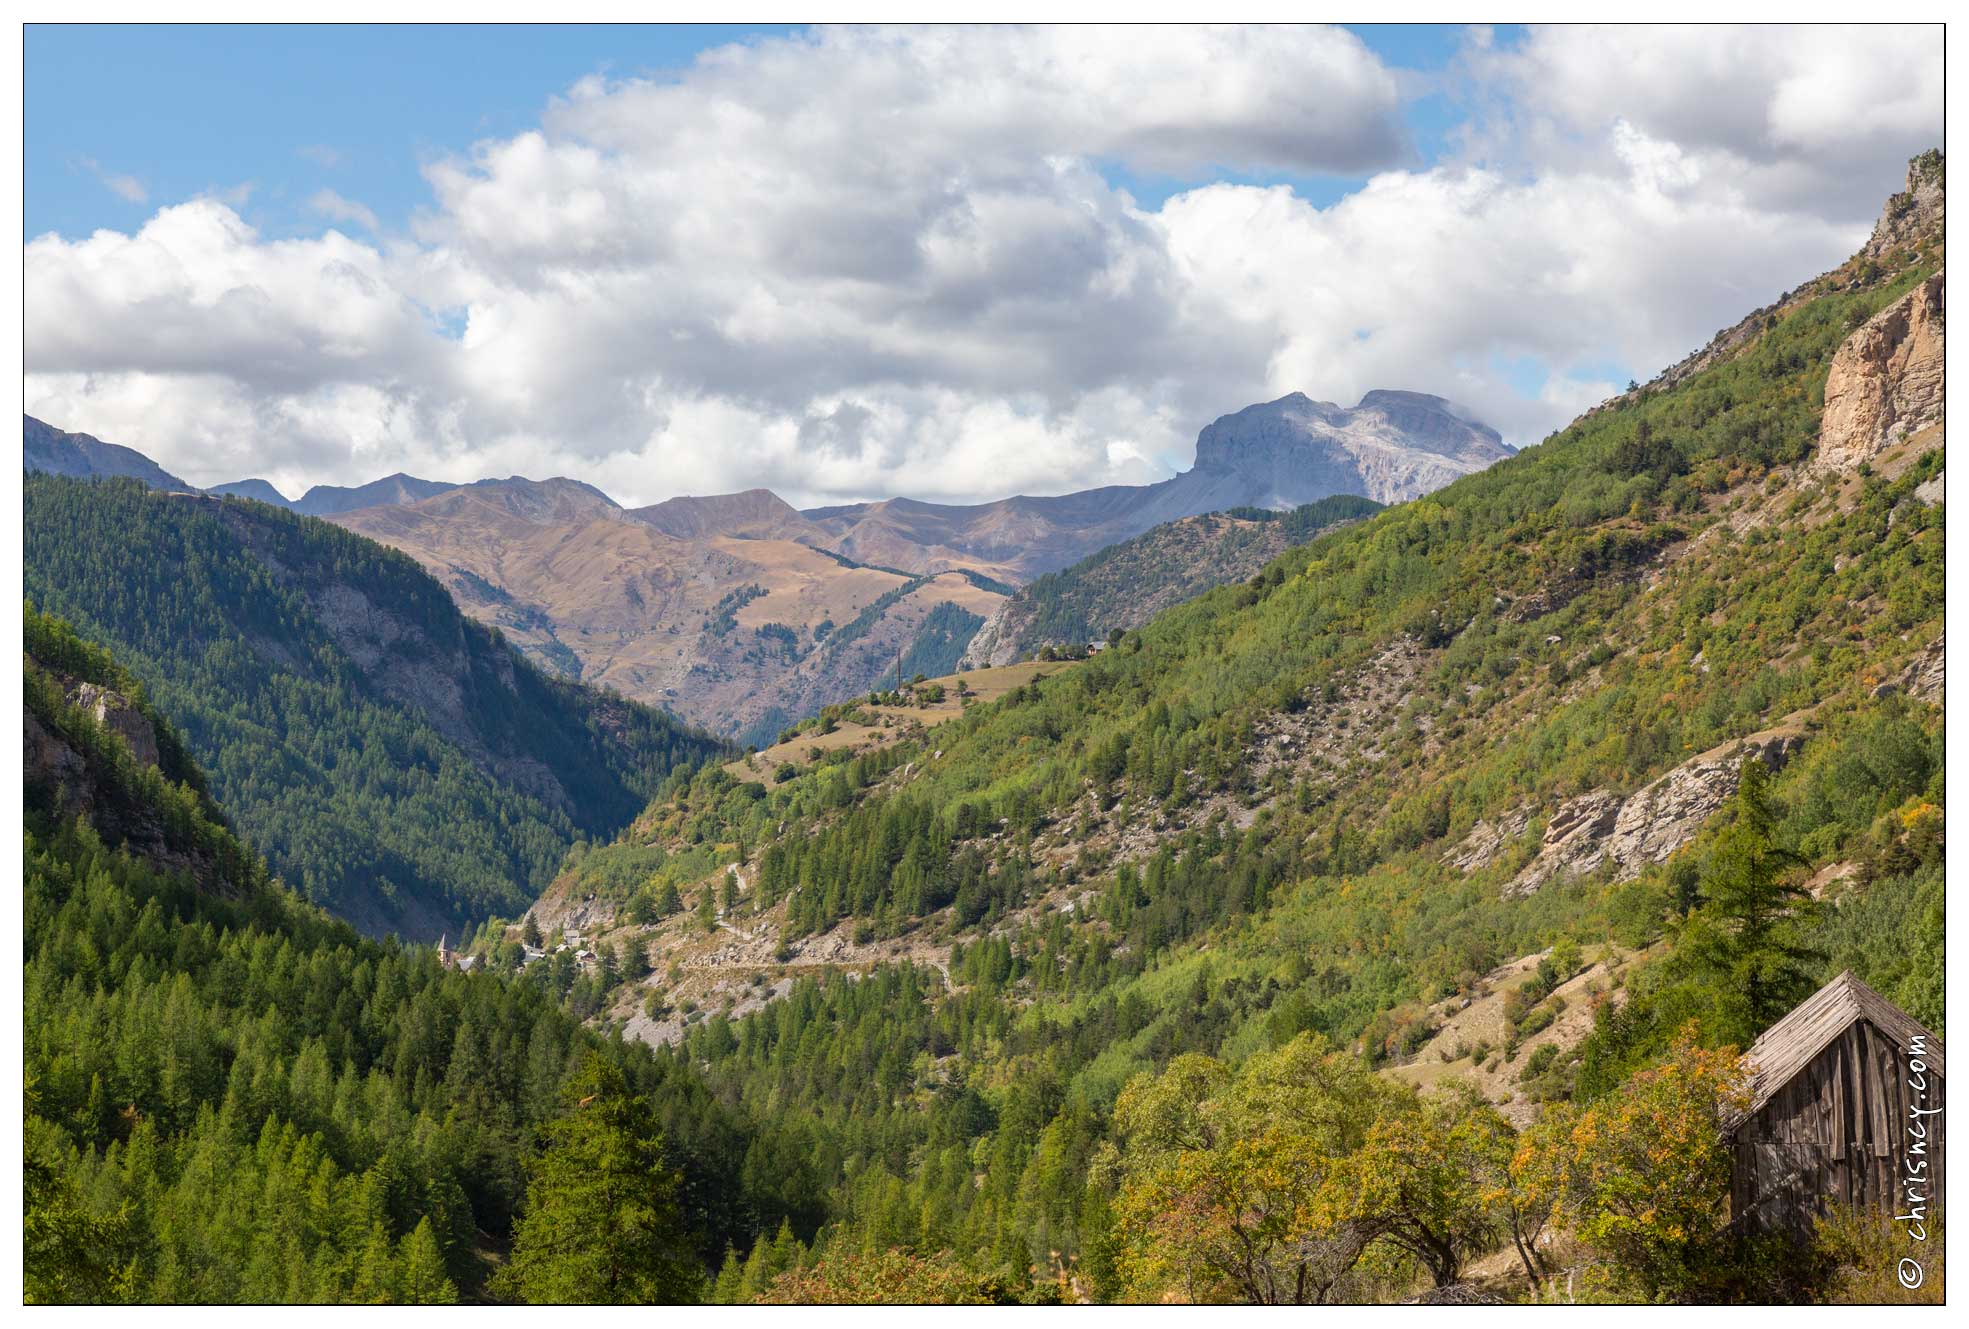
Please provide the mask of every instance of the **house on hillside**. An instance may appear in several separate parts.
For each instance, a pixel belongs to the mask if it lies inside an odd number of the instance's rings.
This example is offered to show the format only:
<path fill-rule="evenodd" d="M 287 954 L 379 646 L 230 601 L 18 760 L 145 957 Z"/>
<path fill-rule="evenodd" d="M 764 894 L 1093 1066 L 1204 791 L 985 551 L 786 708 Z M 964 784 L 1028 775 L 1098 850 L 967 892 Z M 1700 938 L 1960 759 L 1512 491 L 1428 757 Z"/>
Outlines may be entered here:
<path fill-rule="evenodd" d="M 1762 1230 L 1810 1231 L 1812 1222 L 1834 1203 L 1866 1208 L 1924 1223 L 1941 1209 L 1943 1200 L 1944 1055 L 1941 1040 L 1847 970 L 1767 1030 L 1745 1054 L 1753 1076 L 1749 1106 L 1732 1127 L 1732 1211 L 1737 1221 Z"/>

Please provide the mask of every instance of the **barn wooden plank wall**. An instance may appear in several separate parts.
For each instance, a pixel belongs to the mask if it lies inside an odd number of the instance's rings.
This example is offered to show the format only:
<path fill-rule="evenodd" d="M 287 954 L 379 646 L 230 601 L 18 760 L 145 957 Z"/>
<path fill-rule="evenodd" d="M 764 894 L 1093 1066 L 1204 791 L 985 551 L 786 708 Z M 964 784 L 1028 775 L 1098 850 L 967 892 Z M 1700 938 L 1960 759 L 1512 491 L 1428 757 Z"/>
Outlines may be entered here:
<path fill-rule="evenodd" d="M 1780 1083 L 1767 1086 L 1768 1097 L 1735 1128 L 1732 1188 L 1733 1212 L 1758 1227 L 1807 1230 L 1832 1202 L 1902 1213 L 1911 1139 L 1907 1132 L 1915 1102 L 1905 1047 L 1871 1021 L 1830 1005 L 1807 1013 L 1800 1026 L 1786 1031 L 1807 1047 L 1825 1040 L 1822 1049 Z M 1923 1117 L 1927 1130 L 1925 1189 L 1931 1214 L 1940 1208 L 1945 1113 Z M 1943 1105 L 1939 1044 L 1934 1044 L 1935 1056 L 1928 1062 L 1925 1109 Z M 1834 1033 L 1840 1019 L 1847 1027 Z"/>

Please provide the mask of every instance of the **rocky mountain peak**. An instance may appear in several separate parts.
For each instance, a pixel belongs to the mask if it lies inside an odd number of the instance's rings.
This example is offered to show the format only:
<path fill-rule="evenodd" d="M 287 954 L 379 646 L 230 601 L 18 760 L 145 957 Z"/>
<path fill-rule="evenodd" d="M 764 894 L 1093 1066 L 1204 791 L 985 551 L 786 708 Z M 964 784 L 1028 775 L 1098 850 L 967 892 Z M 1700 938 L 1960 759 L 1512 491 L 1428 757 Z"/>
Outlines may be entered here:
<path fill-rule="evenodd" d="M 1292 506 L 1334 493 L 1357 493 L 1384 503 L 1406 501 L 1511 455 L 1500 435 L 1442 397 L 1422 393 L 1377 388 L 1350 409 L 1297 392 L 1217 419 L 1198 436 L 1196 473 L 1238 475 L 1259 485 L 1263 506 Z"/>
<path fill-rule="evenodd" d="M 1940 228 L 1943 219 L 1945 198 L 1944 157 L 1938 149 L 1932 149 L 1911 159 L 1908 168 L 1906 190 L 1889 197 L 1864 252 L 1867 257 L 1880 258 L 1896 248 L 1914 243 Z"/>
<path fill-rule="evenodd" d="M 465 492 L 488 499 L 514 515 L 534 522 L 549 521 L 565 522 L 619 512 L 619 506 L 601 490 L 584 482 L 566 477 L 553 477 L 538 482 L 518 475 L 502 479 L 486 479 L 452 492 Z"/>

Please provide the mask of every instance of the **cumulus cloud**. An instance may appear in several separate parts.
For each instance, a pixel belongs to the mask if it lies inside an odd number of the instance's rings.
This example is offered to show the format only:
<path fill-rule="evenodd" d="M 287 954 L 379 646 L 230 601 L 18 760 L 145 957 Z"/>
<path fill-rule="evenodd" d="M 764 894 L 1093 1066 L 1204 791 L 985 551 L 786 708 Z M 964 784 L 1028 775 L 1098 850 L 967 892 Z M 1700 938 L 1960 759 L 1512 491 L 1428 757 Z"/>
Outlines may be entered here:
<path fill-rule="evenodd" d="M 1430 390 L 1466 403 L 1517 443 L 1531 442 L 1611 391 L 1609 364 L 1645 373 L 1680 356 L 1725 322 L 1850 253 L 1906 157 L 1939 136 L 1939 82 L 1924 83 L 1929 34 L 1890 33 L 1865 57 L 1904 75 L 1885 91 L 1833 41 L 1787 34 L 1767 51 L 1731 32 L 1717 42 L 1744 55 L 1715 124 L 1684 113 L 1703 75 L 1682 69 L 1702 43 L 1671 32 L 1639 62 L 1682 89 L 1683 100 L 1620 64 L 1653 30 L 1536 32 L 1514 49 L 1473 41 L 1462 67 L 1480 109 L 1467 155 L 1418 167 L 1400 115 L 1414 83 L 1342 30 L 1294 29 L 845 29 L 718 49 L 673 79 L 583 80 L 549 106 L 536 130 L 482 143 L 426 168 L 431 200 L 405 233 L 385 237 L 364 204 L 323 189 L 312 208 L 367 233 L 269 240 L 212 197 L 161 208 L 136 233 L 36 239 L 26 252 L 29 410 L 147 451 L 195 483 L 260 473 L 292 489 L 404 469 L 438 478 L 573 473 L 632 503 L 765 484 L 804 504 L 901 493 L 954 501 L 1154 479 L 1188 463 L 1196 431 L 1216 415 L 1293 389 L 1348 403 L 1373 386 Z M 1363 187 L 1322 209 L 1290 190 L 1222 183 L 1252 172 L 1366 177 Z M 1194 185 L 1150 212 L 1118 185 L 1121 169 L 1170 175 Z M 1886 183 L 1837 189 L 1821 160 L 1868 157 Z M 1793 91 L 1808 84 L 1853 104 L 1846 119 Z"/>
<path fill-rule="evenodd" d="M 1794 25 L 1597 26 L 1563 25 L 1530 29 L 1518 48 L 1483 47 L 1474 62 L 1480 77 L 1504 86 L 1528 142 L 1555 156 L 1570 137 L 1574 162 L 1594 155 L 1601 136 L 1623 122 L 1651 142 L 1670 143 L 1709 174 L 1730 174 L 1746 197 L 1771 208 L 1803 208 L 1849 222 L 1871 218 L 1880 197 L 1900 186 L 1905 157 L 1940 142 L 1944 73 L 1940 25 Z"/>
<path fill-rule="evenodd" d="M 1726 182 L 1712 181 L 1667 146 L 1618 126 L 1611 147 L 1626 166 L 1623 174 L 1550 175 L 1523 181 L 1476 168 L 1387 173 L 1324 211 L 1282 188 L 1206 187 L 1171 200 L 1160 216 L 1186 279 L 1266 326 L 1271 347 L 1265 391 L 1277 394 L 1301 387 L 1349 405 L 1368 389 L 1395 384 L 1460 400 L 1517 444 L 1530 442 L 1616 389 L 1600 367 L 1612 363 L 1659 368 L 1678 359 L 1715 330 L 1858 246 L 1866 229 L 1755 208 Z M 1532 360 L 1550 372 L 1536 395 L 1524 395 L 1501 365 Z"/>

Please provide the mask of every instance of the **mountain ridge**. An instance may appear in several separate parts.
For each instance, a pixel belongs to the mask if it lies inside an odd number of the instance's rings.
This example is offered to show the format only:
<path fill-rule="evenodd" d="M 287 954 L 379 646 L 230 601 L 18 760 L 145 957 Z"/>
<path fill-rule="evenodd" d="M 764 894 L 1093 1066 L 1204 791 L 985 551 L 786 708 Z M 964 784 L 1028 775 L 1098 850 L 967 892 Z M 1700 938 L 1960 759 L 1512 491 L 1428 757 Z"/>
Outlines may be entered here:
<path fill-rule="evenodd" d="M 1443 399 L 1425 394 L 1376 389 L 1349 409 L 1294 394 L 1221 417 L 1200 433 L 1196 467 L 1154 485 L 1102 487 L 1060 495 L 1018 495 L 984 504 L 946 504 L 906 497 L 798 511 L 765 487 L 623 509 L 598 488 L 570 479 L 489 478 L 455 486 L 398 474 L 356 487 L 317 486 L 291 504 L 264 482 L 219 487 L 302 513 L 312 513 L 412 554 L 473 617 L 499 628 L 536 662 L 563 676 L 601 683 L 747 742 L 769 743 L 785 725 L 878 684 L 902 657 L 942 662 L 952 644 L 961 656 L 1010 590 L 1171 521 L 1238 507 L 1287 509 L 1343 492 L 1407 497 L 1508 455 L 1497 436 Z M 847 627 L 853 642 L 824 640 L 836 627 Z"/>
<path fill-rule="evenodd" d="M 652 708 L 541 672 L 492 630 L 463 615 L 448 592 L 410 557 L 324 521 L 238 498 L 158 492 L 127 478 L 88 481 L 34 473 L 25 482 L 25 585 L 35 603 L 113 651 L 178 726 L 243 833 L 295 887 L 365 931 L 432 938 L 528 900 L 575 836 L 605 833 L 628 818 L 674 768 L 718 753 L 717 742 Z"/>
<path fill-rule="evenodd" d="M 1022 582 L 1166 521 L 1242 505 L 1286 509 L 1337 493 L 1357 493 L 1383 503 L 1405 501 L 1464 473 L 1513 454 L 1497 434 L 1440 396 L 1375 388 L 1349 409 L 1296 392 L 1219 417 L 1199 433 L 1196 462 L 1190 470 L 1147 486 L 1104 486 L 1056 495 L 1014 495 L 973 505 L 940 503 L 904 496 L 798 510 L 767 488 L 668 499 L 624 512 L 680 539 L 723 535 L 794 539 L 874 565 L 922 575 L 965 567 L 1002 580 Z M 407 506 L 471 485 L 512 484 L 523 477 L 455 483 L 426 480 L 400 472 L 357 486 L 316 485 L 292 501 L 263 479 L 233 481 L 202 491 L 157 469 L 168 487 L 253 498 L 309 515 L 336 516 L 378 507 Z M 557 477 L 533 483 L 579 485 L 620 510 L 614 499 L 586 483 Z M 154 465 L 139 452 L 118 448 L 128 466 Z M 61 433 L 28 417 L 44 437 Z"/>

